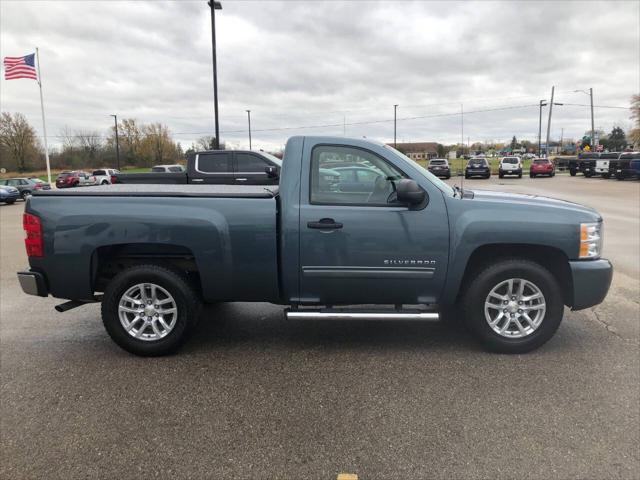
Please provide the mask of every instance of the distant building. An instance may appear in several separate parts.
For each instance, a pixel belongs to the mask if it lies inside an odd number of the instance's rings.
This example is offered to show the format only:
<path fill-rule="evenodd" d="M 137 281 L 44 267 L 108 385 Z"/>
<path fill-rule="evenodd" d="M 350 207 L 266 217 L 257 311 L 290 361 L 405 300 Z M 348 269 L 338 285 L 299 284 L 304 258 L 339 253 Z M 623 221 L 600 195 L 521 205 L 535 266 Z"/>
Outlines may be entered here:
<path fill-rule="evenodd" d="M 395 148 L 413 160 L 428 160 L 437 157 L 438 145 L 436 142 L 413 142 L 409 143 L 396 143 Z M 394 146 L 391 142 L 388 146 Z"/>

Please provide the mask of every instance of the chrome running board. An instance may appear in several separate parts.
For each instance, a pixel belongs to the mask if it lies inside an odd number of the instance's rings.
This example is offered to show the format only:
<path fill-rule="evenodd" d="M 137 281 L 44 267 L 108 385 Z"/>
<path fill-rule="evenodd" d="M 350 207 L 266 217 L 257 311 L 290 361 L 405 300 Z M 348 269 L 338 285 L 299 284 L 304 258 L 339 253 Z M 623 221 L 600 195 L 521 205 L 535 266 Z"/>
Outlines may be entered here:
<path fill-rule="evenodd" d="M 435 321 L 439 320 L 439 314 L 435 312 L 415 311 L 411 312 L 393 311 L 386 312 L 382 311 L 372 312 L 363 312 L 332 310 L 317 311 L 307 310 L 286 310 L 286 319 L 313 319 L 336 320 L 379 320 L 384 319 L 407 320 L 426 320 Z"/>

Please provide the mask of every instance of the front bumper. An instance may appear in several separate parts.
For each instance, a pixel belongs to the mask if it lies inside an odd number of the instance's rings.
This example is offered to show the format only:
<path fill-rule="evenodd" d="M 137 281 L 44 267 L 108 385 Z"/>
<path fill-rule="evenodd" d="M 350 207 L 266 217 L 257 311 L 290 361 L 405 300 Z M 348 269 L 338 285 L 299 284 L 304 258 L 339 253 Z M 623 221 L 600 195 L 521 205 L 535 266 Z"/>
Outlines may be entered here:
<path fill-rule="evenodd" d="M 36 296 L 47 297 L 49 292 L 45 280 L 44 275 L 38 272 L 30 271 L 17 272 L 18 279 L 23 292 L 27 294 Z"/>
<path fill-rule="evenodd" d="M 569 261 L 572 276 L 573 294 L 573 299 L 572 310 L 581 310 L 601 303 L 607 295 L 611 283 L 613 272 L 613 266 L 608 260 L 604 259 L 594 260 Z"/>
<path fill-rule="evenodd" d="M 488 169 L 468 169 L 464 172 L 469 176 L 481 175 L 483 176 L 490 175 L 490 170 Z"/>
<path fill-rule="evenodd" d="M 4 195 L 0 197 L 0 202 L 14 201 L 21 198 L 20 194 L 18 192 L 7 195 Z"/>

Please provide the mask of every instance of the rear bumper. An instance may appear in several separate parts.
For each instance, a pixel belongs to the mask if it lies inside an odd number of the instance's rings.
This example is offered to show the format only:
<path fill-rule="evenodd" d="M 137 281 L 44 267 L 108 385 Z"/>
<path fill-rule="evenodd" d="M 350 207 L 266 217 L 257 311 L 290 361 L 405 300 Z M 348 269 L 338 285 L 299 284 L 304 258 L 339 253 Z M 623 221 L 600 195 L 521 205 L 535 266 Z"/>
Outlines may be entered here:
<path fill-rule="evenodd" d="M 44 275 L 38 272 L 29 271 L 17 272 L 18 279 L 23 292 L 29 295 L 47 297 L 49 292 L 45 280 Z"/>
<path fill-rule="evenodd" d="M 607 295 L 611 283 L 613 272 L 613 266 L 608 260 L 604 259 L 597 260 L 569 261 L 572 276 L 573 294 L 573 301 L 572 310 L 581 310 L 601 303 Z"/>

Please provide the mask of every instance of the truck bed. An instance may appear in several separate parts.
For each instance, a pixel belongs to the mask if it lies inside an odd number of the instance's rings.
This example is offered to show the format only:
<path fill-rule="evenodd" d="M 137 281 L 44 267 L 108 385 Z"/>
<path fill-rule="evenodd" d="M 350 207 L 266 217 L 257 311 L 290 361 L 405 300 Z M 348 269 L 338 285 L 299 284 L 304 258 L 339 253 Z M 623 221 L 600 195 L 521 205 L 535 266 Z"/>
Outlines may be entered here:
<path fill-rule="evenodd" d="M 96 186 L 77 188 L 42 190 L 33 192 L 35 196 L 97 196 L 152 197 L 203 197 L 226 198 L 274 198 L 278 193 L 278 186 L 207 185 L 179 184 L 113 184 L 115 185 Z"/>

